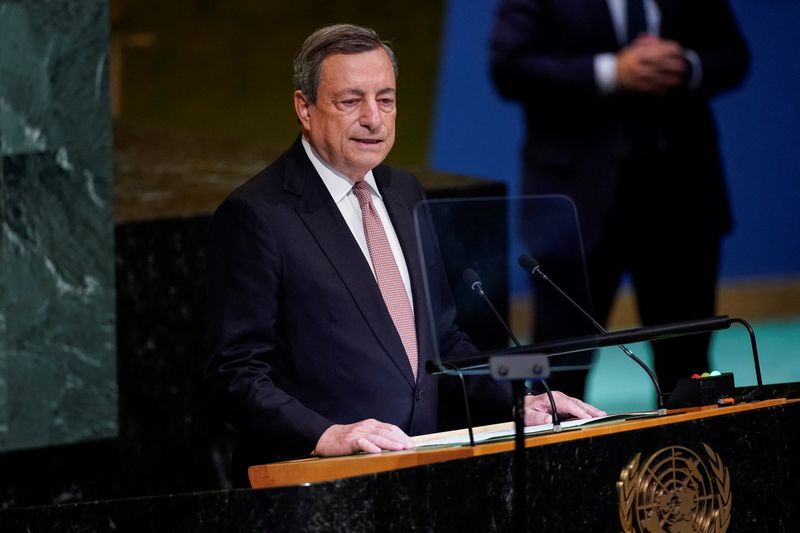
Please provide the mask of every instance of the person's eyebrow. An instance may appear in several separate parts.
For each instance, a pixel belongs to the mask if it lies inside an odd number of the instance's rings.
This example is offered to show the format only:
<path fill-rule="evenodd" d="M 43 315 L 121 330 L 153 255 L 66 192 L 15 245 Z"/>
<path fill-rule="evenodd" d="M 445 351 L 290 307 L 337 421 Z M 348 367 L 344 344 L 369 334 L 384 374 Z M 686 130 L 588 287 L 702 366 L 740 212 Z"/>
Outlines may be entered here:
<path fill-rule="evenodd" d="M 355 88 L 348 88 L 350 89 L 345 89 L 334 94 L 335 98 L 342 98 L 350 96 L 355 96 L 362 97 L 366 94 L 363 90 Z"/>
<path fill-rule="evenodd" d="M 335 98 L 341 98 L 349 96 L 356 96 L 361 97 L 365 96 L 366 92 L 364 90 L 356 88 L 348 88 L 350 89 L 345 89 L 335 94 Z M 396 89 L 391 87 L 387 87 L 382 89 L 377 92 L 377 96 L 393 95 L 396 94 Z"/>

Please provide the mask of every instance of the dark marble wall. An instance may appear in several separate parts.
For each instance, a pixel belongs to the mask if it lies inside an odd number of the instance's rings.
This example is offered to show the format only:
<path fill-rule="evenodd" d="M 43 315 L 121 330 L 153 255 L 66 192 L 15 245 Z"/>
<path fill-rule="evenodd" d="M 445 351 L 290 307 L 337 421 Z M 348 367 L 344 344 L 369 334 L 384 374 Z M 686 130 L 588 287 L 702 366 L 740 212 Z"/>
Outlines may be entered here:
<path fill-rule="evenodd" d="M 118 391 L 119 395 L 119 430 L 116 438 L 0 454 L 0 508 L 139 496 L 220 488 L 228 486 L 227 462 L 230 435 L 215 417 L 203 388 L 205 291 L 205 241 L 209 220 L 207 216 L 143 221 L 117 225 L 115 232 Z"/>
<path fill-rule="evenodd" d="M 115 344 L 112 200 L 112 151 L 107 74 L 108 23 L 107 2 L 98 0 L 0 1 L 0 250 L 0 451 L 47 446 L 116 436 L 117 432 L 117 394 Z"/>

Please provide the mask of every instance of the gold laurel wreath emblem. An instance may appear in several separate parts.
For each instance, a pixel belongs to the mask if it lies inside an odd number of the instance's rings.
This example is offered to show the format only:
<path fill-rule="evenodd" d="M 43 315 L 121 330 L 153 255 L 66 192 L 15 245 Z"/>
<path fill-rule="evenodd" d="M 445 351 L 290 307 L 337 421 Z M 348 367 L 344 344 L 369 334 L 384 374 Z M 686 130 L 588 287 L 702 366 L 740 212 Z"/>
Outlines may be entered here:
<path fill-rule="evenodd" d="M 624 533 L 633 533 L 633 503 L 638 492 L 637 491 L 641 474 L 637 472 L 641 456 L 641 453 L 637 453 L 627 466 L 621 472 L 617 487 L 619 498 L 619 516 Z"/>
<path fill-rule="evenodd" d="M 643 524 L 641 530 L 634 524 L 637 498 L 643 493 L 645 485 L 652 480 L 645 480 L 646 475 L 651 474 L 647 470 L 653 459 L 662 454 L 674 454 L 680 447 L 668 447 L 655 452 L 645 461 L 642 467 L 641 453 L 637 453 L 621 472 L 619 480 L 616 484 L 618 495 L 618 507 L 620 522 L 625 533 L 646 532 L 663 532 L 668 531 L 657 527 L 649 527 Z M 722 462 L 721 457 L 707 444 L 703 443 L 704 448 L 707 455 L 708 465 L 703 464 L 712 474 L 713 479 L 709 479 L 710 485 L 710 497 L 713 502 L 713 508 L 709 514 L 698 521 L 702 528 L 692 530 L 717 533 L 725 533 L 729 527 L 732 504 L 732 498 L 729 472 Z M 683 448 L 699 458 L 697 454 L 691 450 Z"/>
<path fill-rule="evenodd" d="M 711 448 L 707 444 L 702 443 L 709 457 L 712 471 L 715 479 L 717 491 L 717 506 L 715 512 L 715 531 L 723 533 L 727 530 L 730 524 L 730 518 L 732 503 L 732 496 L 730 488 L 730 476 L 727 468 L 723 464 L 720 456 Z"/>

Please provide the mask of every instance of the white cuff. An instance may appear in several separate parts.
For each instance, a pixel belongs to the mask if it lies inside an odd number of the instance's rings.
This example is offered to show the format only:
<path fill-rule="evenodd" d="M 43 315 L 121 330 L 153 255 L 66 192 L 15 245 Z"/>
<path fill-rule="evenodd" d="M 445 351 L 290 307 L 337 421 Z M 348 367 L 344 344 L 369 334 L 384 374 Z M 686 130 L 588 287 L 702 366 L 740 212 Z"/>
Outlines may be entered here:
<path fill-rule="evenodd" d="M 602 53 L 594 56 L 594 69 L 595 79 L 599 93 L 602 95 L 608 95 L 614 93 L 617 87 L 616 71 L 617 67 L 617 59 L 615 54 L 611 53 Z"/>

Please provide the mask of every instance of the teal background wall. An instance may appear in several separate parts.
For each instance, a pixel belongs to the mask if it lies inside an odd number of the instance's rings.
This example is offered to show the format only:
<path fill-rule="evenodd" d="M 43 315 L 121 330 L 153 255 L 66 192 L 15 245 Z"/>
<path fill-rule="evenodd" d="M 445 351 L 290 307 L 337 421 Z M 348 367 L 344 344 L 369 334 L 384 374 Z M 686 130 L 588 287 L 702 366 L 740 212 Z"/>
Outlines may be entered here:
<path fill-rule="evenodd" d="M 0 184 L 0 451 L 56 445 L 113 436 L 117 433 L 117 413 L 112 202 L 112 157 L 107 65 L 108 19 L 107 1 L 59 0 L 46 2 L 30 1 L 0 1 Z"/>

